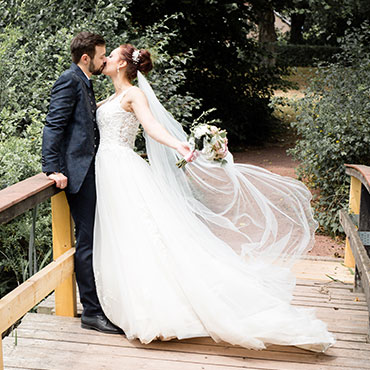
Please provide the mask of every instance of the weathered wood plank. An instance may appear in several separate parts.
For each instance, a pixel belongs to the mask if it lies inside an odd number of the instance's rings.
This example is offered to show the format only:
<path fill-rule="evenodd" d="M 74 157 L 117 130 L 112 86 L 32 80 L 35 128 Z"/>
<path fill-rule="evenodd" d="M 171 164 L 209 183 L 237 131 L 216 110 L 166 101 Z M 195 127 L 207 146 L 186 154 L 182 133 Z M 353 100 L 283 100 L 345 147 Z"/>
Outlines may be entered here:
<path fill-rule="evenodd" d="M 0 334 L 6 330 L 14 323 L 38 303 L 42 299 L 73 273 L 74 264 L 73 262 L 75 249 L 73 248 L 45 267 L 0 300 Z"/>
<path fill-rule="evenodd" d="M 366 297 L 368 307 L 370 307 L 370 259 L 368 255 L 366 250 L 363 245 L 355 227 L 345 210 L 340 210 L 339 213 L 340 221 L 345 232 L 351 244 L 351 248 L 356 260 L 356 266 L 359 273 L 361 277 L 361 281 L 362 287 Z"/>
<path fill-rule="evenodd" d="M 312 353 L 307 351 L 304 353 L 286 353 L 282 352 L 265 350 L 261 351 L 250 350 L 239 348 L 242 353 L 238 356 L 227 355 L 225 351 L 222 354 L 185 352 L 178 350 L 168 350 L 172 346 L 178 346 L 178 343 L 165 342 L 153 342 L 152 346 L 158 346 L 155 350 L 148 345 L 143 346 L 137 341 L 130 342 L 121 337 L 122 342 L 116 345 L 106 345 L 105 342 L 97 344 L 71 341 L 72 342 L 36 339 L 18 338 L 18 343 L 17 348 L 23 350 L 31 347 L 39 349 L 39 353 L 46 354 L 57 347 L 61 353 L 69 353 L 69 357 L 77 352 L 79 353 L 81 358 L 93 355 L 99 355 L 107 360 L 112 356 L 116 356 L 125 359 L 129 357 L 141 358 L 145 358 L 151 361 L 159 360 L 160 361 L 166 360 L 176 362 L 236 367 L 243 367 L 247 364 L 257 367 L 269 361 L 270 364 L 279 363 L 283 365 L 287 369 L 297 369 L 297 365 L 318 365 L 331 367 L 331 370 L 343 367 L 352 369 L 360 367 L 370 369 L 370 362 L 366 359 L 331 356 L 323 354 Z M 5 344 L 7 354 L 10 348 Z M 227 351 L 235 348 L 226 348 Z M 296 367 L 291 367 L 293 363 Z"/>
<path fill-rule="evenodd" d="M 312 280 L 320 280 L 328 282 L 333 280 L 329 276 L 345 283 L 353 283 L 354 277 L 351 273 L 347 266 L 343 266 L 340 262 L 330 261 L 312 261 L 304 259 L 300 259 L 293 265 L 292 270 L 296 277 L 301 279 Z"/>
<path fill-rule="evenodd" d="M 344 369 L 370 369 L 370 344 L 366 342 L 366 328 L 368 324 L 368 312 L 364 302 L 365 295 L 361 293 L 352 293 L 350 284 L 330 283 L 319 281 L 303 281 L 299 280 L 294 295 L 294 304 L 316 308 L 317 317 L 324 320 L 337 339 L 337 343 L 324 354 L 316 354 L 291 346 L 270 346 L 264 351 L 254 351 L 220 342 L 216 343 L 210 338 L 194 338 L 164 342 L 156 341 L 144 346 L 138 341 L 129 342 L 123 336 L 109 335 L 80 328 L 80 318 L 69 318 L 52 315 L 26 314 L 17 330 L 18 346 L 14 348 L 14 338 L 8 337 L 4 341 L 4 357 L 6 366 L 33 369 L 86 369 L 92 370 L 99 369 L 180 369 L 210 369 L 214 370 L 238 368 L 253 369 L 295 369 L 329 370 Z M 328 301 L 327 291 L 336 296 L 335 300 Z M 69 360 L 64 362 L 66 352 Z M 356 302 L 355 297 L 362 298 Z M 52 294 L 48 299 L 53 299 Z M 64 353 L 64 358 L 60 353 Z"/>
<path fill-rule="evenodd" d="M 354 307 L 351 303 L 347 304 L 340 304 L 324 303 L 319 302 L 315 303 L 311 303 L 306 301 L 296 299 L 298 300 L 292 300 L 292 304 L 295 305 L 303 307 L 307 307 L 318 308 L 318 307 L 323 308 L 330 308 L 336 310 L 341 309 L 345 309 L 350 310 L 357 313 L 358 312 L 362 311 L 363 312 L 368 313 L 367 307 L 362 306 L 358 306 Z"/>
<path fill-rule="evenodd" d="M 295 298 L 297 298 L 293 303 L 294 305 L 301 306 L 314 307 L 319 316 L 323 318 L 331 318 L 335 315 L 340 314 L 348 320 L 360 320 L 368 322 L 368 312 L 365 306 L 360 310 L 355 309 L 356 307 L 351 306 L 352 300 L 344 301 L 348 303 L 344 306 L 337 304 L 333 304 L 328 306 L 322 305 L 318 306 L 316 303 L 308 301 L 299 301 L 300 296 Z M 37 312 L 41 314 L 54 314 L 55 312 L 54 306 L 55 308 L 54 294 L 51 294 L 47 299 L 40 303 L 37 307 Z M 77 313 L 80 314 L 82 313 L 82 306 L 78 301 L 77 306 Z"/>
<path fill-rule="evenodd" d="M 226 343 L 221 343 L 217 346 L 211 345 L 201 337 L 199 343 L 186 342 L 178 340 L 173 340 L 166 342 L 155 341 L 148 344 L 135 343 L 128 341 L 124 341 L 122 337 L 116 336 L 104 336 L 104 345 L 109 346 L 121 346 L 129 348 L 155 349 L 162 350 L 188 352 L 193 353 L 212 354 L 229 356 L 244 357 L 254 350 L 247 350 L 239 346 L 232 346 Z M 18 338 L 24 338 L 46 340 L 63 341 L 93 344 L 101 344 L 102 340 L 101 336 L 92 335 L 88 335 L 84 332 L 79 333 L 75 333 L 70 330 L 67 332 L 58 330 L 58 331 L 45 330 L 44 328 L 36 329 L 29 329 L 22 327 L 17 328 Z M 356 358 L 369 359 L 370 353 L 370 347 L 366 350 L 362 350 L 351 348 L 347 348 L 340 345 L 340 343 L 336 343 L 335 346 L 327 350 L 324 356 L 330 356 L 352 358 L 356 354 Z M 300 353 L 305 355 L 313 355 L 305 350 L 292 346 L 275 346 L 268 346 L 268 351 L 275 352 L 279 352 Z M 267 353 L 266 358 L 269 358 Z"/>
<path fill-rule="evenodd" d="M 358 321 L 340 320 L 323 318 L 318 315 L 316 316 L 328 324 L 327 325 L 329 330 L 334 333 L 338 333 L 357 334 L 361 335 L 366 336 L 367 330 L 367 321 Z M 23 319 L 22 324 L 24 328 L 31 329 L 35 327 L 44 328 L 45 330 L 49 330 L 53 331 L 53 325 L 57 325 L 54 321 L 50 322 L 43 322 L 39 320 L 25 323 Z M 61 322 L 63 323 L 58 324 L 63 326 L 63 330 L 76 330 L 75 323 Z"/>
<path fill-rule="evenodd" d="M 346 168 L 346 174 L 352 177 L 354 177 L 358 179 L 367 189 L 370 194 L 370 168 L 369 166 L 361 165 L 349 164 L 345 164 Z"/>
<path fill-rule="evenodd" d="M 36 314 L 28 314 L 23 318 L 22 323 L 22 328 L 26 328 L 31 330 L 35 328 L 39 328 L 44 330 L 53 331 L 60 330 L 63 332 L 84 333 L 94 335 L 103 335 L 92 331 L 87 331 L 80 327 L 80 322 L 79 318 L 70 318 L 67 320 L 62 317 L 52 316 Z M 342 329 L 340 326 L 335 324 L 335 320 L 330 321 L 324 320 L 329 324 L 329 328 L 334 334 L 339 333 Z M 343 338 L 341 334 L 339 340 L 360 341 L 365 341 L 365 335 L 358 335 L 353 338 Z M 353 324 L 354 328 L 362 327 L 362 328 L 367 326 L 360 323 Z M 206 338 L 201 338 L 202 342 Z M 368 344 L 369 348 L 370 350 L 370 344 Z M 344 323 L 348 326 L 348 323 Z M 349 333 L 353 335 L 355 333 Z"/>
<path fill-rule="evenodd" d="M 91 340 L 96 341 L 96 343 L 100 343 L 102 341 L 101 337 L 106 338 L 105 334 L 93 331 L 82 329 L 78 323 L 67 325 L 59 323 L 45 322 L 33 322 L 24 323 L 23 321 L 21 326 L 17 328 L 18 336 L 32 337 L 39 338 L 39 334 L 38 331 L 46 333 L 55 339 L 59 336 L 61 341 L 68 338 L 70 334 L 76 336 L 82 335 L 84 337 L 92 336 Z M 341 339 L 337 338 L 337 342 L 333 348 L 351 349 L 356 350 L 361 350 L 367 353 L 364 357 L 369 358 L 370 354 L 370 343 L 365 343 L 365 336 L 363 335 L 358 338 L 361 341 L 354 341 Z M 241 348 L 237 346 L 232 346 L 224 342 L 214 342 L 210 337 L 205 337 L 201 338 L 192 338 L 180 340 L 172 340 L 171 343 L 178 342 L 185 346 L 186 344 L 197 345 L 202 345 L 219 347 L 236 348 Z M 305 350 L 291 346 L 282 346 L 272 345 L 267 348 L 272 351 L 308 353 Z M 145 349 L 149 345 L 143 345 Z M 83 341 L 81 336 L 79 340 Z M 115 338 L 119 338 L 118 336 L 114 336 Z M 163 342 L 155 342 L 159 344 Z M 88 342 L 88 339 L 83 339 Z M 111 342 L 104 342 L 107 344 Z"/>
<path fill-rule="evenodd" d="M 52 196 L 62 191 L 54 186 L 54 181 L 47 178 L 45 174 L 41 173 L 39 174 L 10 186 L 0 191 L 0 224 L 8 222 L 17 216 L 36 206 L 38 204 L 48 199 Z"/>
<path fill-rule="evenodd" d="M 333 295 L 336 295 L 342 297 L 356 297 L 354 296 L 365 298 L 365 294 L 362 292 L 355 292 L 352 290 L 353 288 L 352 284 L 351 287 L 347 289 L 342 289 L 331 287 L 330 285 L 314 286 L 310 286 L 296 285 L 294 292 L 294 294 L 303 293 L 315 293 L 324 294 L 329 292 Z"/>
<path fill-rule="evenodd" d="M 333 293 L 322 293 L 316 292 L 318 293 L 310 292 L 298 292 L 298 291 L 294 293 L 294 297 L 298 298 L 303 297 L 316 300 L 317 299 L 322 299 L 331 301 L 334 300 L 338 300 L 342 302 L 346 302 L 346 303 L 354 301 L 364 303 L 366 304 L 366 297 L 363 295 L 340 295 Z"/>
<path fill-rule="evenodd" d="M 335 282 L 331 280 L 330 281 L 326 281 L 309 279 L 301 279 L 297 278 L 296 281 L 296 286 L 300 286 L 321 287 L 322 286 L 334 288 L 341 289 L 348 291 L 353 292 L 353 285 L 349 283 Z"/>
<path fill-rule="evenodd" d="M 161 342 L 157 341 L 144 345 L 137 341 L 128 342 L 124 336 L 110 335 L 87 330 L 81 328 L 79 318 L 68 318 L 49 315 L 27 314 L 18 328 L 18 352 L 12 354 L 19 356 L 17 365 L 24 366 L 30 364 L 28 356 L 43 355 L 39 360 L 40 364 L 35 363 L 35 368 L 42 365 L 45 353 L 49 356 L 53 348 L 60 348 L 60 343 L 65 342 L 64 349 L 68 355 L 75 355 L 75 351 L 80 353 L 80 357 L 91 356 L 90 352 L 80 345 L 85 344 L 93 354 L 97 354 L 106 365 L 119 366 L 129 358 L 135 357 L 139 361 L 132 363 L 133 368 L 140 368 L 140 359 L 144 358 L 151 364 L 155 363 L 159 366 L 169 366 L 168 362 L 176 364 L 180 363 L 194 370 L 199 363 L 203 366 L 216 366 L 227 369 L 235 368 L 298 369 L 312 369 L 338 369 L 369 368 L 367 359 L 370 354 L 370 344 L 365 342 L 366 335 L 335 333 L 338 341 L 326 354 L 316 354 L 289 346 L 271 346 L 265 351 L 254 351 L 223 343 L 215 343 L 209 338 L 192 338 L 180 341 Z M 103 368 L 103 362 L 94 363 L 95 367 L 89 369 L 93 370 Z M 57 367 L 58 361 L 54 359 L 55 353 L 49 359 L 59 370 L 64 368 Z M 14 365 L 13 361 L 8 363 L 8 356 L 12 355 L 6 352 L 5 359 L 7 364 Z M 11 345 L 15 338 L 7 337 L 7 343 Z M 114 364 L 109 363 L 112 353 L 115 360 Z M 193 355 L 200 355 L 208 358 L 207 360 L 199 358 Z M 38 348 L 33 352 L 24 352 L 30 349 Z M 95 349 L 94 344 L 105 348 Z M 152 350 L 156 352 L 159 356 L 153 356 Z M 178 353 L 182 354 L 181 358 L 176 357 Z M 122 347 L 127 349 L 122 353 Z M 132 350 L 139 351 L 131 354 Z M 26 338 L 32 342 L 25 342 Z M 156 361 L 164 361 L 163 364 Z M 23 355 L 24 359 L 20 360 Z"/>
<path fill-rule="evenodd" d="M 292 300 L 300 301 L 304 301 L 309 302 L 314 304 L 317 303 L 329 303 L 336 304 L 336 303 L 340 304 L 344 303 L 345 304 L 353 304 L 353 307 L 365 307 L 367 310 L 367 302 L 364 300 L 346 299 L 335 298 L 326 296 L 312 296 L 298 295 L 294 295 Z"/>
<path fill-rule="evenodd" d="M 79 370 L 84 369 L 95 370 L 99 369 L 140 370 L 216 370 L 246 369 L 285 370 L 323 370 L 348 369 L 348 367 L 336 367 L 321 365 L 304 364 L 294 363 L 280 363 L 275 361 L 261 360 L 257 361 L 249 359 L 240 360 L 237 365 L 230 366 L 210 365 L 201 363 L 181 361 L 173 361 L 164 359 L 140 358 L 125 356 L 110 355 L 103 359 L 100 354 L 89 353 L 85 356 L 78 353 L 71 353 L 67 359 L 62 357 L 61 353 L 54 349 L 49 349 L 42 361 L 39 357 L 39 348 L 31 348 L 25 350 L 23 357 L 6 359 L 8 363 L 26 366 L 28 370 L 56 370 Z M 355 370 L 360 370 L 365 369 L 357 366 Z"/>
<path fill-rule="evenodd" d="M 84 330 L 79 328 L 79 320 L 77 317 L 76 321 L 55 320 L 56 316 L 52 316 L 50 319 L 42 315 L 38 317 L 41 314 L 33 314 L 37 317 L 30 317 L 30 313 L 24 318 L 22 320 L 22 327 L 29 329 L 31 329 L 35 327 L 53 331 L 53 326 L 58 327 L 59 326 L 63 327 L 63 331 L 66 330 L 71 330 L 80 332 L 84 332 Z M 366 327 L 367 321 L 358 321 L 340 320 L 324 318 L 320 317 L 318 314 L 317 317 L 325 321 L 328 325 L 329 329 L 335 333 L 343 332 L 355 334 L 355 333 L 359 334 L 366 335 Z"/>

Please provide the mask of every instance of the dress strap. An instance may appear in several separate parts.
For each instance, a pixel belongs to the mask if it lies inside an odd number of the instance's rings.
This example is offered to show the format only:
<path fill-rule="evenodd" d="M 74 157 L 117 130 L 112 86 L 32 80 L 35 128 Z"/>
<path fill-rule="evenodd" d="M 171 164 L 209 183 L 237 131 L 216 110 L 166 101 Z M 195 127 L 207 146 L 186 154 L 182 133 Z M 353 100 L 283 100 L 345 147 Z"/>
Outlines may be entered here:
<path fill-rule="evenodd" d="M 124 90 L 118 95 L 116 96 L 117 98 L 120 97 L 122 98 L 130 89 L 134 87 L 134 85 Z"/>

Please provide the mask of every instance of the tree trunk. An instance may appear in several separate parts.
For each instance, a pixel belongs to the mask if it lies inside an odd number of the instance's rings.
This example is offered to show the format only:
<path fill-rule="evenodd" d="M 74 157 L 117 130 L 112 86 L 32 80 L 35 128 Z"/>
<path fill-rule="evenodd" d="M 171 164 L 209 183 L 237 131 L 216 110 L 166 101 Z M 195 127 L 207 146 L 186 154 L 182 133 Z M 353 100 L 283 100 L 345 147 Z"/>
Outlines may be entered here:
<path fill-rule="evenodd" d="M 260 11 L 258 15 L 259 20 L 258 24 L 259 34 L 259 42 L 262 43 L 267 43 L 274 42 L 277 40 L 277 36 L 275 30 L 274 24 L 275 22 L 275 18 L 274 13 L 272 8 L 268 9 L 263 10 L 265 11 Z"/>
<path fill-rule="evenodd" d="M 305 19 L 305 14 L 293 13 L 291 16 L 291 24 L 290 39 L 290 43 L 293 44 L 302 44 L 303 42 L 303 37 L 302 35 L 303 27 Z"/>
<path fill-rule="evenodd" d="M 277 41 L 277 37 L 274 24 L 275 22 L 275 17 L 274 12 L 272 8 L 268 8 L 258 12 L 258 23 L 259 37 L 258 41 L 264 45 L 268 53 L 264 59 L 264 64 L 265 64 L 271 67 L 275 65 L 276 60 L 275 55 L 275 42 Z"/>

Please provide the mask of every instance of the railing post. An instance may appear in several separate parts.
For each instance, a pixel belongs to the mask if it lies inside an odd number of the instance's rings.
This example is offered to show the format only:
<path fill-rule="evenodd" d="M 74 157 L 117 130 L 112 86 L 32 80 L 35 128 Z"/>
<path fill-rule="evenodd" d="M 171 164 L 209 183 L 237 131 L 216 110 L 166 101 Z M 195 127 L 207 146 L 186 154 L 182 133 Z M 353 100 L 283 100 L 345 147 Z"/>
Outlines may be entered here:
<path fill-rule="evenodd" d="M 0 333 L 0 370 L 3 370 L 4 369 L 3 356 L 2 340 L 2 333 Z"/>
<path fill-rule="evenodd" d="M 360 180 L 353 176 L 351 176 L 350 192 L 349 207 L 349 213 L 352 213 L 358 216 L 360 211 L 361 189 L 362 184 Z M 355 267 L 355 261 L 348 238 L 346 236 L 345 254 L 344 259 L 344 265 L 348 267 Z"/>
<path fill-rule="evenodd" d="M 69 206 L 66 197 L 65 192 L 63 191 L 51 197 L 52 213 L 53 246 L 53 258 L 54 260 L 74 246 L 74 238 L 73 221 L 71 217 Z M 77 317 L 76 293 L 76 287 L 75 272 L 67 279 L 55 289 L 55 314 L 61 316 Z"/>
<path fill-rule="evenodd" d="M 35 244 L 35 234 L 36 226 L 37 210 L 38 206 L 36 205 L 32 210 L 32 223 L 30 232 L 29 247 L 29 278 L 37 272 L 37 265 L 36 261 L 37 261 L 36 255 Z"/>

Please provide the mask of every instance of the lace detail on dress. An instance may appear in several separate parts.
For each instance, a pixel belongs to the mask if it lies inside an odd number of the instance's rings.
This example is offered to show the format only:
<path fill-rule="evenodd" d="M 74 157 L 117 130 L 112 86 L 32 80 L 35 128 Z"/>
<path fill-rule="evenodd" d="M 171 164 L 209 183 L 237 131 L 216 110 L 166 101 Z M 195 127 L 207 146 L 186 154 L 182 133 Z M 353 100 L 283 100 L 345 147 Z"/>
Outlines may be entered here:
<path fill-rule="evenodd" d="M 121 100 L 129 89 L 127 89 L 117 96 L 108 98 L 108 100 L 99 107 L 97 111 L 97 122 L 100 134 L 100 146 L 111 145 L 118 145 L 133 148 L 138 130 L 140 124 L 134 113 L 126 111 L 120 105 Z"/>

